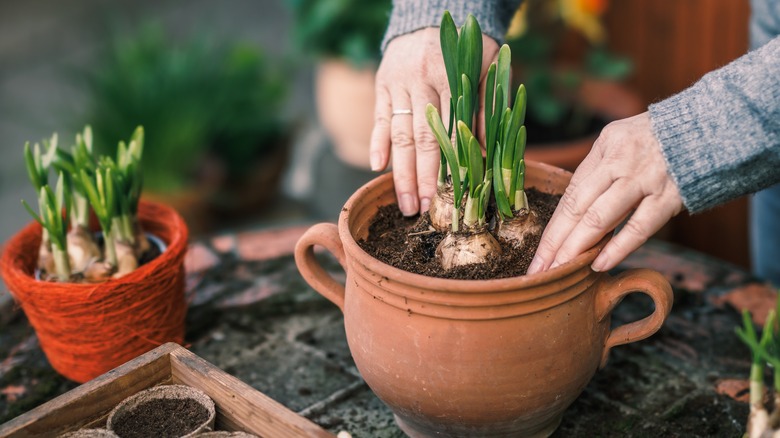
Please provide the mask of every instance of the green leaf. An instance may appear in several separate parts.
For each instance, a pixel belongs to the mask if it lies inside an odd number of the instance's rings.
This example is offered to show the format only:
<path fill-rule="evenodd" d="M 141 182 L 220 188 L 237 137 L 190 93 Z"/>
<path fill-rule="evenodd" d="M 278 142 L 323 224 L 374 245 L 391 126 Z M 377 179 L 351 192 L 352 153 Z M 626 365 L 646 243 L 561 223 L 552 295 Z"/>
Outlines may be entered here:
<path fill-rule="evenodd" d="M 500 142 L 502 146 L 502 168 L 511 169 L 513 164 L 513 158 L 514 148 L 511 147 L 512 144 L 509 136 L 510 124 L 512 113 L 510 108 L 506 108 L 503 113 L 499 128 L 501 137 Z"/>
<path fill-rule="evenodd" d="M 524 191 L 524 188 L 526 168 L 525 161 L 522 159 L 520 159 L 513 173 L 512 186 L 511 193 L 515 193 L 519 190 L 520 191 Z"/>
<path fill-rule="evenodd" d="M 58 178 L 56 186 L 56 197 L 55 195 L 56 203 L 56 207 L 57 211 L 61 211 L 63 209 L 67 210 L 71 203 L 70 198 L 71 191 L 68 186 L 65 176 L 62 172 L 60 172 Z M 67 211 L 66 214 L 67 217 Z"/>
<path fill-rule="evenodd" d="M 522 84 L 518 89 L 513 107 L 511 111 L 511 116 L 508 122 L 504 142 L 509 147 L 505 149 L 504 164 L 504 168 L 513 168 L 515 161 L 515 147 L 517 140 L 517 136 L 520 128 L 523 124 L 525 116 L 525 100 L 526 96 L 524 87 Z"/>
<path fill-rule="evenodd" d="M 27 211 L 33 218 L 35 220 L 43 227 L 45 228 L 45 227 L 41 218 L 31 207 L 25 200 L 21 200 L 21 202 L 24 207 Z"/>
<path fill-rule="evenodd" d="M 445 129 L 438 112 L 434 106 L 429 103 L 426 107 L 426 118 L 431 129 L 440 146 L 441 150 L 445 156 L 447 163 L 449 164 L 452 180 L 454 199 L 456 203 L 455 205 L 459 205 L 462 195 L 461 183 L 459 173 L 459 165 L 457 156 Z"/>
<path fill-rule="evenodd" d="M 471 80 L 471 90 L 478 90 L 478 82 L 480 78 L 482 63 L 482 54 L 483 50 L 482 43 L 482 33 L 478 23 L 474 16 L 469 14 L 461 31 L 460 37 L 458 41 L 458 60 L 459 72 L 466 75 Z M 473 107 L 474 103 L 470 101 L 470 105 Z"/>
<path fill-rule="evenodd" d="M 495 76 L 496 64 L 492 62 L 488 69 L 486 80 L 484 107 L 485 136 L 486 142 L 485 146 L 486 154 L 486 167 L 488 170 L 492 168 L 493 162 L 493 156 L 495 149 L 495 137 L 494 133 L 491 133 L 493 112 L 495 85 Z"/>
<path fill-rule="evenodd" d="M 522 84 L 520 84 L 517 91 L 513 108 L 513 116 L 517 118 L 518 122 L 518 125 L 523 125 L 525 120 L 526 113 L 527 99 L 527 94 L 525 86 Z"/>
<path fill-rule="evenodd" d="M 93 136 L 92 129 L 90 125 L 86 125 L 83 131 L 83 137 L 82 135 L 83 143 L 86 152 L 91 155 L 93 151 Z"/>
<path fill-rule="evenodd" d="M 513 214 L 503 182 L 502 174 L 500 170 L 501 166 L 501 154 L 497 152 L 494 159 L 493 174 L 493 182 L 497 207 L 500 216 L 502 220 L 507 217 L 512 217 Z"/>
<path fill-rule="evenodd" d="M 458 81 L 459 77 L 458 72 L 458 35 L 456 26 L 449 12 L 445 11 L 442 18 L 440 29 L 440 43 L 451 94 L 451 98 L 454 102 L 458 95 Z"/>
<path fill-rule="evenodd" d="M 474 116 L 475 102 L 475 97 L 473 93 L 474 88 L 472 86 L 472 82 L 466 74 L 461 75 L 462 90 L 463 94 L 462 96 L 463 106 L 462 112 L 457 120 L 465 122 L 469 129 L 472 129 Z"/>
<path fill-rule="evenodd" d="M 477 186 L 483 181 L 484 175 L 484 168 L 483 159 L 480 146 L 476 138 L 472 136 L 468 144 L 469 162 L 468 170 L 469 176 L 469 182 L 471 190 L 471 196 L 474 197 L 477 195 Z"/>
<path fill-rule="evenodd" d="M 742 314 L 743 324 L 743 328 L 737 327 L 735 332 L 752 351 L 753 364 L 759 365 L 762 363 L 759 351 L 760 347 L 756 333 L 749 311 L 743 310 Z"/>
<path fill-rule="evenodd" d="M 26 142 L 24 146 L 24 157 L 25 165 L 29 178 L 35 189 L 37 193 L 45 183 L 41 181 L 40 173 L 36 161 L 35 157 L 30 147 L 30 143 Z"/>
<path fill-rule="evenodd" d="M 130 153 L 131 155 L 137 163 L 140 163 L 143 155 L 144 139 L 145 134 L 143 126 L 138 126 L 135 130 L 131 138 L 130 145 Z"/>
<path fill-rule="evenodd" d="M 514 145 L 515 150 L 513 160 L 515 163 L 520 161 L 524 159 L 524 154 L 526 146 L 527 138 L 527 130 L 523 124 L 518 131 Z"/>
<path fill-rule="evenodd" d="M 88 199 L 96 215 L 102 224 L 107 217 L 106 210 L 101 200 L 97 190 L 95 181 L 91 178 L 83 168 L 80 173 L 81 180 L 85 190 Z"/>
<path fill-rule="evenodd" d="M 461 167 L 466 167 L 466 157 L 465 146 L 460 137 L 456 126 L 455 130 L 456 132 L 457 155 L 459 159 Z M 465 106 L 464 97 L 460 96 L 457 101 L 457 111 L 458 116 L 456 120 L 461 121 L 461 116 L 465 111 Z"/>
<path fill-rule="evenodd" d="M 105 189 L 106 197 L 106 208 L 108 215 L 112 218 L 117 215 L 116 213 L 117 209 L 116 198 L 115 194 L 116 180 L 114 174 L 111 167 L 105 169 L 105 175 L 104 184 L 106 185 Z"/>
<path fill-rule="evenodd" d="M 483 218 L 486 212 L 490 197 L 492 185 L 493 173 L 492 169 L 488 169 L 486 172 L 483 185 L 479 195 L 480 207 L 479 216 Z"/>
<path fill-rule="evenodd" d="M 506 43 L 500 48 L 497 63 L 496 82 L 497 86 L 501 84 L 503 93 L 503 102 L 508 103 L 510 87 L 511 61 L 511 49 Z M 498 110 L 499 106 L 496 106 L 496 113 Z M 502 107 L 500 111 L 504 111 Z"/>

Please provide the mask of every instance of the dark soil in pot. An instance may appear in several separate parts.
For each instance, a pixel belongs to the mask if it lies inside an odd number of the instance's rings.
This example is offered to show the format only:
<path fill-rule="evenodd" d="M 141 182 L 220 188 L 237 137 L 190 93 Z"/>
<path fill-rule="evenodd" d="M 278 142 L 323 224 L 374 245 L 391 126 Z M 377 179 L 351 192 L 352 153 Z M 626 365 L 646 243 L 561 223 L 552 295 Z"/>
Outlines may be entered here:
<path fill-rule="evenodd" d="M 123 438 L 170 437 L 182 437 L 194 431 L 210 418 L 206 408 L 193 399 L 152 399 L 137 406 L 134 410 L 123 417 L 121 421 L 113 426 L 114 433 Z"/>
<path fill-rule="evenodd" d="M 435 256 L 436 247 L 446 234 L 431 230 L 428 214 L 409 218 L 402 216 L 396 204 L 391 204 L 380 208 L 369 229 L 369 234 L 366 239 L 358 241 L 361 248 L 374 257 L 390 265 L 409 272 L 434 277 L 458 279 L 494 279 L 520 276 L 526 273 L 538 245 L 540 236 L 527 240 L 522 247 L 516 248 L 501 243 L 503 252 L 499 257 L 492 258 L 488 263 L 463 266 L 448 271 L 443 269 Z M 543 226 L 547 224 L 562 196 L 549 194 L 531 188 L 526 190 L 530 204 L 539 216 Z M 489 210 L 488 218 L 493 215 Z"/>

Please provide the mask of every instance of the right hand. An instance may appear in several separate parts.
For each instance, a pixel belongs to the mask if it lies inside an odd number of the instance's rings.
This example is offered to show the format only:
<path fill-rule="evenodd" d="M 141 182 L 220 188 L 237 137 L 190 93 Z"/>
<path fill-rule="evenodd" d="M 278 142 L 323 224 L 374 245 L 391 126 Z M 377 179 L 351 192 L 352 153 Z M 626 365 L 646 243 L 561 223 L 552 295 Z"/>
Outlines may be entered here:
<path fill-rule="evenodd" d="M 594 261 L 591 268 L 595 271 L 605 271 L 614 267 L 642 244 L 669 220 L 683 209 L 683 202 L 677 186 L 670 175 L 658 141 L 652 131 L 650 116 L 646 113 L 614 122 L 605 127 L 589 154 L 578 167 L 545 230 L 534 258 L 528 270 L 528 274 L 540 272 L 567 262 L 590 248 L 629 216 L 628 221 L 608 243 Z"/>
<path fill-rule="evenodd" d="M 382 171 L 389 164 L 391 156 L 396 194 L 401 212 L 407 217 L 428 210 L 431 200 L 436 193 L 440 157 L 439 146 L 426 120 L 425 109 L 428 103 L 432 103 L 439 111 L 444 121 L 448 121 L 450 93 L 440 45 L 439 28 L 425 28 L 393 39 L 388 45 L 377 73 L 376 86 L 375 122 L 370 145 L 370 163 L 373 171 Z M 497 58 L 499 46 L 492 38 L 483 35 L 483 53 L 482 78 L 491 63 Z M 412 114 L 392 114 L 400 110 L 411 110 Z M 481 106 L 479 114 L 483 113 Z"/>

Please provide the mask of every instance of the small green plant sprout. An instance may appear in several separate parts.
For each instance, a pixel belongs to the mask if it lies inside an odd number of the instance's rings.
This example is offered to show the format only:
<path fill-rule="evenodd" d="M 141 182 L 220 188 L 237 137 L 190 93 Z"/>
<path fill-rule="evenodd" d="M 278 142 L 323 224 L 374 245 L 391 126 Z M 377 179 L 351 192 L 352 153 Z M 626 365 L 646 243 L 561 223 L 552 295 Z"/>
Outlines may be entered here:
<path fill-rule="evenodd" d="M 38 267 L 43 279 L 55 278 L 59 281 L 75 281 L 98 282 L 124 275 L 137 268 L 141 260 L 151 248 L 137 217 L 142 187 L 141 167 L 144 133 L 142 126 L 136 129 L 128 143 L 119 142 L 116 160 L 108 156 L 94 157 L 91 130 L 88 126 L 76 136 L 76 143 L 68 150 L 58 147 L 56 134 L 48 142 L 44 142 L 45 151 L 37 144 L 31 148 L 28 142 L 24 149 L 25 162 L 31 182 L 38 192 L 39 215 L 23 200 L 24 206 L 43 227 Z M 90 213 L 94 213 L 100 225 L 102 233 L 102 244 L 90 227 Z M 48 174 L 50 166 L 57 170 L 59 177 L 54 193 L 48 185 Z"/>
<path fill-rule="evenodd" d="M 751 350 L 752 360 L 750 375 L 750 411 L 745 438 L 771 437 L 780 435 L 780 325 L 777 318 L 780 313 L 780 298 L 774 309 L 769 312 L 761 336 L 756 333 L 750 314 L 747 310 L 743 311 L 743 327 L 736 328 L 736 333 Z M 767 363 L 773 370 L 774 408 L 770 415 L 764 404 L 764 396 L 765 392 L 764 377 L 765 370 Z"/>
<path fill-rule="evenodd" d="M 118 224 L 123 232 L 121 242 L 131 245 L 136 258 L 140 258 L 150 247 L 149 242 L 145 235 L 137 216 L 139 203 L 143 185 L 142 167 L 141 163 L 144 145 L 144 128 L 140 126 L 135 129 L 128 145 L 120 141 L 117 152 L 116 167 L 116 174 L 117 192 L 119 196 L 119 215 Z"/>
<path fill-rule="evenodd" d="M 25 166 L 30 180 L 36 192 L 36 196 L 39 196 L 43 187 L 48 185 L 49 170 L 52 164 L 57 144 L 57 135 L 55 132 L 49 141 L 44 141 L 45 153 L 41 151 L 41 146 L 37 142 L 32 148 L 29 142 L 25 142 L 24 153 Z M 54 272 L 54 261 L 51 247 L 51 243 L 47 229 L 44 227 L 42 233 L 42 237 L 39 250 L 38 267 L 41 271 Z"/>
<path fill-rule="evenodd" d="M 76 134 L 76 142 L 69 152 L 62 148 L 57 148 L 56 155 L 53 166 L 64 175 L 67 188 L 71 193 L 69 206 L 71 227 L 67 235 L 68 251 L 71 263 L 72 273 L 83 275 L 90 265 L 101 257 L 101 253 L 93 234 L 89 229 L 90 207 L 86 192 L 79 175 L 80 169 L 93 173 L 95 168 L 95 163 L 92 154 L 92 135 L 90 127 L 86 126 L 82 133 Z"/>
<path fill-rule="evenodd" d="M 442 152 L 443 159 L 439 177 L 439 190 L 431 205 L 431 223 L 439 230 L 449 228 L 449 232 L 437 247 L 436 254 L 442 266 L 448 270 L 458 266 L 485 262 L 489 256 L 501 253 L 501 247 L 489 231 L 487 225 L 486 214 L 491 192 L 493 170 L 490 161 L 486 163 L 482 155 L 480 143 L 473 133 L 474 120 L 478 106 L 478 90 L 482 59 L 482 32 L 474 16 L 469 14 L 459 36 L 451 15 L 445 11 L 440 30 L 442 51 L 451 93 L 449 129 L 445 128 L 439 113 L 431 103 L 427 106 L 426 117 Z M 452 191 L 452 203 L 442 201 L 446 198 L 442 193 Z M 450 185 L 446 184 L 446 163 L 449 167 Z M 450 214 L 439 214 L 446 209 Z"/>
<path fill-rule="evenodd" d="M 41 186 L 39 191 L 38 200 L 40 214 L 36 213 L 26 201 L 22 200 L 23 205 L 35 220 L 40 223 L 47 234 L 49 240 L 53 263 L 53 271 L 49 271 L 49 274 L 54 274 L 56 279 L 61 282 L 69 282 L 71 277 L 71 271 L 67 248 L 67 242 L 66 237 L 68 225 L 67 220 L 68 192 L 65 188 L 64 175 L 60 173 L 54 193 L 48 184 Z"/>
<path fill-rule="evenodd" d="M 451 95 L 449 105 L 449 119 L 446 130 L 446 139 L 453 138 L 453 130 L 457 128 L 457 122 L 463 122 L 471 131 L 474 127 L 474 117 L 477 106 L 478 88 L 482 59 L 482 36 L 480 27 L 475 18 L 470 14 L 459 35 L 455 24 L 449 12 L 445 10 L 440 27 L 440 42 Z M 463 143 L 459 135 L 455 135 L 454 153 L 448 158 L 446 150 L 442 149 L 437 189 L 437 193 L 431 201 L 429 212 L 431 224 L 438 231 L 445 232 L 449 229 L 453 220 L 457 222 L 460 218 L 451 216 L 460 209 L 462 198 L 455 197 L 455 185 L 466 184 L 468 175 L 467 160 L 467 145 Z M 451 168 L 451 177 L 447 177 L 448 163 Z M 430 121 L 430 110 L 426 110 L 426 115 Z M 449 148 L 453 148 L 448 139 Z M 435 118 L 440 118 L 437 112 Z M 457 176 L 458 184 L 454 181 Z M 463 193 L 462 187 L 459 193 Z"/>
<path fill-rule="evenodd" d="M 525 162 L 524 157 L 527 135 L 524 123 L 526 108 L 526 93 L 524 85 L 519 85 L 513 107 L 504 109 L 502 113 L 496 111 L 492 118 L 497 118 L 501 113 L 500 120 L 497 124 L 498 129 L 491 135 L 495 142 L 494 166 L 496 170 L 494 174 L 495 196 L 499 219 L 496 225 L 496 234 L 499 239 L 520 248 L 528 237 L 542 234 L 542 227 L 538 215 L 530 206 L 525 190 Z M 505 45 L 502 49 L 506 48 L 505 57 L 511 59 L 509 47 Z M 499 64 L 501 64 L 503 52 L 499 54 Z"/>

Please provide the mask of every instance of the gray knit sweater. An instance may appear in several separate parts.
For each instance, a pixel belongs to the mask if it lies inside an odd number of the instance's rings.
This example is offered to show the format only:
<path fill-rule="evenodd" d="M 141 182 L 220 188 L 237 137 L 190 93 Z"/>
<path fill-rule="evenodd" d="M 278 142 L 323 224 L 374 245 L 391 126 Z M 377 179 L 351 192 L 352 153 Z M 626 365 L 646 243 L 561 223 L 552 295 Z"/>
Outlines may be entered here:
<path fill-rule="evenodd" d="M 780 0 L 752 0 L 751 41 L 754 50 L 724 67 L 708 74 L 690 88 L 663 101 L 650 105 L 649 109 L 654 133 L 660 143 L 671 175 L 679 187 L 685 207 L 692 212 L 697 212 L 780 182 L 780 36 Z M 519 1 L 504 0 L 490 1 L 453 1 L 437 0 L 425 2 L 410 0 L 394 0 L 394 8 L 383 46 L 396 36 L 426 27 L 437 26 L 444 9 L 450 10 L 456 23 L 462 23 L 467 13 L 474 14 L 486 34 L 500 41 Z"/>

